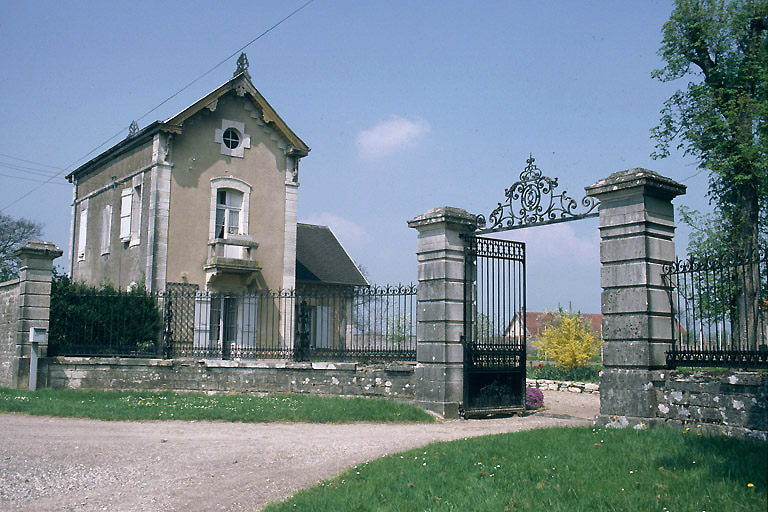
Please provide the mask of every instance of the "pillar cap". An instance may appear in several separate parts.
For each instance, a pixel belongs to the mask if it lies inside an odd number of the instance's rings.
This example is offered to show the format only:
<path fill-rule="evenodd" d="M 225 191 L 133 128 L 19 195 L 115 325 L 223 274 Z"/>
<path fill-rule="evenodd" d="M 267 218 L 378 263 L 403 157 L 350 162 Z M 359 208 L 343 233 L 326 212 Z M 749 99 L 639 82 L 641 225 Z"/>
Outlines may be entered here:
<path fill-rule="evenodd" d="M 422 227 L 442 223 L 451 223 L 466 226 L 468 231 L 473 231 L 477 229 L 478 225 L 478 216 L 470 213 L 463 209 L 454 207 L 445 206 L 432 209 L 408 221 L 408 226 L 412 228 L 418 229 Z"/>
<path fill-rule="evenodd" d="M 637 192 L 661 198 L 670 199 L 686 193 L 686 186 L 650 170 L 642 168 L 634 168 L 611 174 L 608 178 L 603 179 L 585 188 L 587 195 L 595 197 L 602 201 L 607 196 L 618 193 L 624 195 L 633 189 L 638 189 Z"/>
<path fill-rule="evenodd" d="M 35 257 L 48 258 L 52 260 L 59 257 L 63 254 L 63 251 L 52 242 L 48 242 L 37 240 L 29 240 L 14 251 L 14 255 L 21 258 L 28 257 Z"/>

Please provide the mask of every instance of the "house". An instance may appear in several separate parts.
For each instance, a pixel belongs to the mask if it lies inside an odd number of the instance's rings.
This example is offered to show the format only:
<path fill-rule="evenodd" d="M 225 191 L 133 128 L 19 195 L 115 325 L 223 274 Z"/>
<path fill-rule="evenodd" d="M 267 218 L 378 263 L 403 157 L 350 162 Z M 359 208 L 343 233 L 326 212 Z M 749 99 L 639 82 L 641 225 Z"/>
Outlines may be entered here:
<path fill-rule="evenodd" d="M 194 328 L 177 328 L 176 333 L 187 332 L 186 342 L 227 355 L 227 346 L 245 346 L 264 328 L 258 318 L 257 297 L 271 290 L 292 290 L 301 287 L 337 287 L 367 286 L 367 282 L 328 227 L 297 224 L 299 163 L 311 149 L 293 132 L 251 82 L 246 55 L 241 54 L 234 77 L 198 101 L 164 121 L 156 121 L 141 129 L 134 122 L 127 137 L 66 176 L 74 186 L 70 246 L 70 275 L 74 280 L 96 285 L 108 282 L 123 290 L 143 285 L 150 292 L 200 292 L 194 300 Z M 283 319 L 279 334 L 282 344 L 291 345 L 293 311 L 283 304 L 277 310 Z"/>

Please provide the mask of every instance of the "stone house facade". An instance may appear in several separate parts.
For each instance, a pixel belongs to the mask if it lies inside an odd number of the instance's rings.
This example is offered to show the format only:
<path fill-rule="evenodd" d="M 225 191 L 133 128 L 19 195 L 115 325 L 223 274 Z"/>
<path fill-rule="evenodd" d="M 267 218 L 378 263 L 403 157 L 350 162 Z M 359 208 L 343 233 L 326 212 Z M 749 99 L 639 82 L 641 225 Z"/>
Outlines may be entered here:
<path fill-rule="evenodd" d="M 253 298 L 225 299 L 224 294 L 245 296 L 267 290 L 296 289 L 304 274 L 311 285 L 345 286 L 368 285 L 365 279 L 329 229 L 324 228 L 321 248 L 311 245 L 316 236 L 300 241 L 301 232 L 316 233 L 307 225 L 300 229 L 297 220 L 300 160 L 311 150 L 289 127 L 254 86 L 247 70 L 247 58 L 242 54 L 233 78 L 174 116 L 139 129 L 134 123 L 127 137 L 66 176 L 74 187 L 69 255 L 71 279 L 94 285 L 109 283 L 124 291 L 141 285 L 153 293 L 171 290 L 204 291 L 196 306 L 196 334 L 206 337 L 217 329 L 197 325 L 220 323 L 215 320 L 236 315 L 241 331 L 255 305 Z M 300 269 L 332 267 L 321 278 L 310 272 L 297 276 L 297 264 Z M 297 260 L 299 246 L 303 247 L 301 261 Z"/>

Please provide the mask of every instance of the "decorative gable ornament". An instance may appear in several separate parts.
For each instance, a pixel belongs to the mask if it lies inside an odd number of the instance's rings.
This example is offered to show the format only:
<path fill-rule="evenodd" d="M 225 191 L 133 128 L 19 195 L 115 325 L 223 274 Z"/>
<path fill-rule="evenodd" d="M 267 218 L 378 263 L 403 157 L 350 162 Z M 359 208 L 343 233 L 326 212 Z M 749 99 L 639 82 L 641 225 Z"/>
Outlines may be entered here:
<path fill-rule="evenodd" d="M 250 79 L 250 75 L 248 72 L 249 63 L 246 55 L 243 51 L 239 57 L 237 61 L 237 66 L 236 70 L 233 74 L 233 77 L 243 73 Z"/>

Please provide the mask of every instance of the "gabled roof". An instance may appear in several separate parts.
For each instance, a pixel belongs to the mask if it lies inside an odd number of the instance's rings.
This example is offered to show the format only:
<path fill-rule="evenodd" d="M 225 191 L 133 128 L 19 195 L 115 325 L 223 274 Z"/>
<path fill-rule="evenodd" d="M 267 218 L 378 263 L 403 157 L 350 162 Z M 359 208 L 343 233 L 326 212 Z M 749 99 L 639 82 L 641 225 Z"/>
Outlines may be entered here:
<path fill-rule="evenodd" d="M 329 228 L 325 226 L 297 223 L 296 270 L 296 281 L 306 283 L 367 286 L 369 284 L 365 278 Z"/>
<path fill-rule="evenodd" d="M 207 95 L 175 115 L 163 121 L 155 121 L 143 129 L 116 144 L 88 162 L 79 167 L 65 177 L 71 182 L 73 176 L 81 175 L 90 171 L 107 159 L 115 157 L 124 152 L 144 143 L 151 138 L 158 132 L 182 133 L 183 122 L 231 91 L 239 91 L 242 95 L 246 95 L 260 108 L 263 122 L 273 127 L 292 147 L 292 154 L 300 158 L 307 155 L 310 149 L 287 125 L 255 87 L 252 83 L 247 72 L 243 71 L 237 74 L 231 79 Z"/>

